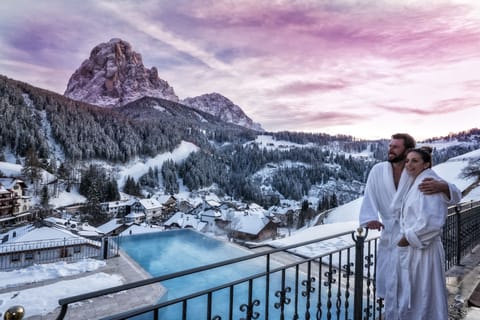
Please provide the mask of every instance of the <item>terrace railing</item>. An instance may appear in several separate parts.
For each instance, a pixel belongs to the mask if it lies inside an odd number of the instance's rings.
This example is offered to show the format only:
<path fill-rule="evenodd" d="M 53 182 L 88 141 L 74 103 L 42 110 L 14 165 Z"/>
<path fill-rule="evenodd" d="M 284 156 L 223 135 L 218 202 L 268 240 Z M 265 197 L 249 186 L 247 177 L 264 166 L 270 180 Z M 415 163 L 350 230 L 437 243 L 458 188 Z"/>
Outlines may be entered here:
<path fill-rule="evenodd" d="M 204 290 L 169 299 L 158 298 L 158 303 L 142 306 L 103 318 L 110 319 L 180 319 L 299 319 L 381 319 L 382 302 L 377 300 L 375 293 L 375 267 L 377 237 L 367 238 L 364 229 L 353 232 L 346 232 L 301 243 L 268 250 L 229 260 L 170 274 L 59 300 L 62 310 L 57 319 L 65 319 L 69 305 L 78 302 L 154 284 L 189 275 L 198 275 L 198 279 L 205 279 L 203 272 L 236 265 L 251 261 L 260 261 L 264 266 L 261 271 L 256 271 L 249 275 L 236 279 L 225 279 L 225 282 Z M 286 252 L 298 251 L 302 246 L 306 251 L 317 250 L 322 253 L 309 257 L 289 256 L 297 258 L 287 261 L 281 257 Z M 334 241 L 342 242 L 342 249 L 318 249 L 315 245 L 324 241 Z"/>
<path fill-rule="evenodd" d="M 341 233 L 331 236 L 255 253 L 245 256 L 204 266 L 80 295 L 59 300 L 61 310 L 57 319 L 64 319 L 71 304 L 100 297 L 155 284 L 190 275 L 198 276 L 199 281 L 205 277 L 204 272 L 232 266 L 249 261 L 261 261 L 264 267 L 260 271 L 235 279 L 230 278 L 221 283 L 203 290 L 186 294 L 179 297 L 159 297 L 157 303 L 144 305 L 140 302 L 132 309 L 118 310 L 116 314 L 107 316 L 101 319 L 206 319 L 210 320 L 233 319 L 352 319 L 357 320 L 382 319 L 383 301 L 376 296 L 375 281 L 375 267 L 377 243 L 378 239 L 360 229 L 356 231 Z M 445 226 L 443 238 L 446 251 L 446 263 L 448 268 L 456 264 L 475 246 L 480 243 L 480 207 L 477 202 L 451 209 Z M 336 249 L 320 249 L 332 246 L 315 246 L 333 240 L 344 244 Z M 300 248 L 318 254 L 298 256 Z M 281 258 L 288 252 L 291 260 Z"/>
<path fill-rule="evenodd" d="M 456 265 L 461 265 L 461 259 L 474 249 L 474 247 L 480 243 L 480 201 L 469 201 L 449 208 L 449 213 L 444 227 L 442 239 L 445 251 L 446 262 L 445 271 Z"/>
<path fill-rule="evenodd" d="M 118 255 L 118 243 L 114 241 L 109 242 L 107 237 L 103 241 L 99 241 L 76 237 L 70 238 L 20 242 L 0 245 L 0 271 L 6 271 L 14 269 L 27 267 L 35 264 L 50 263 L 60 261 L 73 262 L 88 258 L 109 258 Z"/>

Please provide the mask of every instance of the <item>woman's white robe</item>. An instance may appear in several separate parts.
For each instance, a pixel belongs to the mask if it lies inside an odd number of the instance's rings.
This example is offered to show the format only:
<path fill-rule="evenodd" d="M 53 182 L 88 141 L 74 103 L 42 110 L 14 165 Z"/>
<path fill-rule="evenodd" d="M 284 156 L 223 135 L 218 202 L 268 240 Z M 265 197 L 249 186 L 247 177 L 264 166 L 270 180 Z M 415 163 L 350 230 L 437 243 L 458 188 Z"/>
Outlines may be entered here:
<path fill-rule="evenodd" d="M 399 255 L 398 264 L 399 268 L 397 291 L 398 295 L 397 299 L 399 314 L 398 320 L 432 320 L 448 320 L 448 308 L 446 284 L 444 265 L 445 259 L 444 249 L 441 240 L 442 229 L 446 219 L 448 209 L 443 194 L 425 195 L 418 190 L 418 186 L 424 178 L 430 177 L 440 179 L 431 169 L 427 169 L 418 175 L 407 194 L 405 195 L 402 206 L 402 211 L 400 220 L 401 232 L 409 242 L 409 246 L 398 248 Z"/>
<path fill-rule="evenodd" d="M 385 226 L 381 234 L 377 248 L 376 263 L 376 293 L 377 297 L 384 298 L 385 310 L 385 319 L 394 319 L 398 318 L 397 312 L 398 308 L 394 302 L 397 298 L 397 294 L 395 290 L 391 290 L 396 284 L 396 273 L 398 252 L 397 251 L 397 244 L 401 237 L 399 221 L 401 208 L 401 201 L 411 185 L 413 179 L 403 170 L 397 189 L 394 183 L 392 164 L 386 161 L 376 164 L 371 170 L 368 177 L 364 194 L 364 198 L 360 209 L 359 220 L 360 225 L 363 226 L 370 221 L 381 221 Z M 459 202 L 461 198 L 461 193 L 455 185 L 449 183 L 450 193 L 450 199 L 448 202 L 444 197 L 445 204 L 454 204 Z"/>

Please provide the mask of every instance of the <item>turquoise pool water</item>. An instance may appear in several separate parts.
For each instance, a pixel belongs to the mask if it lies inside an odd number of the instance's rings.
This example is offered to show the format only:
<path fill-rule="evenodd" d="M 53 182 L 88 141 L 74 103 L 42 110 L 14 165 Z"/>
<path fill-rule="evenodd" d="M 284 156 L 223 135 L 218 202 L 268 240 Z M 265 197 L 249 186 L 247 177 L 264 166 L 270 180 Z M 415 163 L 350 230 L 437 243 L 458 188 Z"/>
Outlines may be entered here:
<path fill-rule="evenodd" d="M 191 230 L 176 230 L 170 231 L 129 236 L 121 238 L 120 247 L 131 257 L 148 272 L 153 276 L 161 276 L 213 263 L 251 254 L 251 252 L 223 241 L 217 240 Z M 236 264 L 214 269 L 191 275 L 162 282 L 163 286 L 169 291 L 162 301 L 169 300 L 202 290 L 210 288 L 265 271 L 265 258 L 258 258 Z M 219 315 L 223 319 L 228 319 L 229 291 L 226 289 L 213 294 L 213 315 Z M 235 287 L 233 318 L 238 319 L 246 317 L 245 312 L 240 310 L 239 306 L 248 302 L 248 286 L 244 284 Z M 201 297 L 188 302 L 188 319 L 195 320 L 206 319 L 206 297 Z M 273 307 L 274 302 L 278 301 L 274 293 L 279 290 L 281 285 L 281 273 L 271 274 L 270 289 L 270 303 L 269 307 L 270 319 L 279 319 L 279 310 Z M 262 302 L 253 310 L 260 313 L 259 319 L 263 319 L 265 312 L 265 305 L 263 301 L 265 296 L 265 278 L 254 280 L 254 299 L 258 299 Z M 286 284 L 292 288 L 290 295 L 292 302 L 286 308 L 285 315 L 287 319 L 293 318 L 293 296 L 295 277 L 294 272 L 287 272 Z M 181 305 L 176 305 L 160 312 L 160 319 L 174 320 L 181 319 Z M 299 312 L 300 318 L 303 318 L 305 301 L 301 301 Z M 153 315 L 149 314 L 134 318 L 144 320 L 153 319 Z M 299 293 L 299 300 L 305 299 Z M 315 308 L 315 304 L 312 298 L 312 307 Z M 271 268 L 276 267 L 272 262 Z M 300 287 L 301 292 L 306 288 Z"/>

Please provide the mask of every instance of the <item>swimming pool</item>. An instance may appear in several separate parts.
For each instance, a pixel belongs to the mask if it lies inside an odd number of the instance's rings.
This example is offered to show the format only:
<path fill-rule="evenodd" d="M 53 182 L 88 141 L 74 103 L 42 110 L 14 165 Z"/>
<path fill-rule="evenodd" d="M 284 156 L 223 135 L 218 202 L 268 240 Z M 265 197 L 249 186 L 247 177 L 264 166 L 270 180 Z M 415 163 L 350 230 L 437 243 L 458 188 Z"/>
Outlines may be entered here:
<path fill-rule="evenodd" d="M 141 266 L 153 276 L 161 276 L 205 265 L 251 254 L 248 250 L 233 245 L 204 235 L 191 230 L 182 229 L 155 233 L 127 236 L 120 241 L 120 247 Z M 162 297 L 161 301 L 169 300 L 227 283 L 265 271 L 265 257 L 259 258 L 205 271 L 204 272 L 165 281 L 161 283 L 167 290 L 166 296 Z M 228 319 L 229 291 L 225 289 L 214 293 L 213 315 L 220 315 L 222 319 Z M 234 297 L 234 318 L 238 319 L 245 316 L 245 311 L 240 311 L 239 306 L 247 301 L 248 291 L 247 283 L 235 286 Z M 188 320 L 205 319 L 206 297 L 200 297 L 188 302 Z M 261 301 L 258 310 L 263 314 L 265 291 L 265 277 L 254 280 L 254 296 Z M 180 319 L 181 311 L 181 305 L 174 305 L 160 312 L 161 319 L 175 320 Z M 279 290 L 281 285 L 281 273 L 278 272 L 270 275 L 270 297 L 275 297 L 275 292 Z M 293 271 L 286 274 L 286 282 L 292 289 L 295 285 L 295 275 Z M 277 319 L 280 311 L 274 308 L 273 303 L 269 303 L 270 319 Z M 152 314 L 134 318 L 144 320 L 153 319 Z M 292 318 L 294 310 L 286 310 L 285 314 L 286 318 Z M 301 303 L 299 313 L 303 315 L 305 303 Z M 275 268 L 276 264 L 272 262 L 270 267 Z"/>

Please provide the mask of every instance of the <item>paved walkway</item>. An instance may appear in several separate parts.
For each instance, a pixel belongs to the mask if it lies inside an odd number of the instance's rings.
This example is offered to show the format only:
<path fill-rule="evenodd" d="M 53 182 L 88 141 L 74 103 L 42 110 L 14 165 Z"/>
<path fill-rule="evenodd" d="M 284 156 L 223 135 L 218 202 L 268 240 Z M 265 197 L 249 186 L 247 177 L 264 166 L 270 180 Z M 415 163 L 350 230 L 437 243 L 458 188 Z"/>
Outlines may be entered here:
<path fill-rule="evenodd" d="M 98 319 L 130 310 L 156 303 L 159 299 L 167 290 L 159 284 L 155 284 L 96 298 L 69 306 L 65 318 L 69 320 L 83 320 Z M 146 272 L 134 261 L 125 254 L 121 254 L 120 256 L 106 260 L 106 265 L 94 272 L 102 272 L 112 274 L 120 274 L 125 279 L 125 283 L 128 283 L 145 279 L 150 278 L 150 275 Z M 56 319 L 60 311 L 60 306 L 55 311 L 44 316 L 37 316 L 25 317 L 24 320 L 49 320 Z M 85 275 L 77 275 L 77 276 L 62 278 L 64 280 L 83 277 Z"/>
<path fill-rule="evenodd" d="M 454 266 L 446 273 L 447 277 L 447 288 L 449 292 L 450 320 L 464 319 L 465 320 L 480 320 L 480 308 L 474 307 L 468 305 L 468 300 L 475 290 L 475 289 L 480 290 L 480 244 L 468 255 L 461 260 L 461 266 Z"/>

